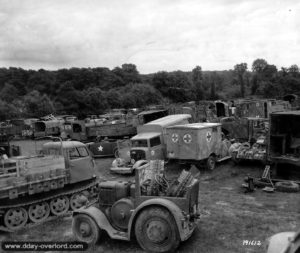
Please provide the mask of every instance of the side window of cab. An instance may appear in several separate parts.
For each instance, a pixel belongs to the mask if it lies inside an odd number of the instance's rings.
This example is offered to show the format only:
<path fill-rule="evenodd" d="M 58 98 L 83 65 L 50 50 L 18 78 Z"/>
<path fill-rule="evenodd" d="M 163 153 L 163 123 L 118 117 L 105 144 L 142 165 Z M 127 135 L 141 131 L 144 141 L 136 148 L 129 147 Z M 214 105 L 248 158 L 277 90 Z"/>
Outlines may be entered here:
<path fill-rule="evenodd" d="M 71 160 L 77 159 L 80 158 L 80 155 L 77 149 L 75 147 L 73 148 L 69 148 L 68 151 L 70 159 Z"/>
<path fill-rule="evenodd" d="M 70 159 L 71 160 L 77 159 L 85 157 L 88 157 L 89 155 L 88 151 L 87 151 L 86 147 L 72 147 L 74 148 L 69 148 L 68 151 Z"/>
<path fill-rule="evenodd" d="M 77 149 L 79 153 L 80 157 L 85 157 L 89 156 L 89 154 L 86 148 L 87 147 L 78 147 Z"/>
<path fill-rule="evenodd" d="M 159 135 L 158 137 L 151 138 L 150 141 L 150 147 L 159 146 L 161 143 Z"/>

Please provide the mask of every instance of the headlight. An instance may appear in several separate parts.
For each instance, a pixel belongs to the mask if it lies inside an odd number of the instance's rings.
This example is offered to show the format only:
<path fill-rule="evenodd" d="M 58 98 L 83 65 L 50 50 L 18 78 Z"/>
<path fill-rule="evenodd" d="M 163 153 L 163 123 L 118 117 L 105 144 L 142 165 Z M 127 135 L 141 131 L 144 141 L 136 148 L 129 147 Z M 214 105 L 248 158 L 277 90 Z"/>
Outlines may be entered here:
<path fill-rule="evenodd" d="M 125 165 L 125 160 L 120 158 L 115 159 L 112 163 L 112 167 L 121 167 Z"/>

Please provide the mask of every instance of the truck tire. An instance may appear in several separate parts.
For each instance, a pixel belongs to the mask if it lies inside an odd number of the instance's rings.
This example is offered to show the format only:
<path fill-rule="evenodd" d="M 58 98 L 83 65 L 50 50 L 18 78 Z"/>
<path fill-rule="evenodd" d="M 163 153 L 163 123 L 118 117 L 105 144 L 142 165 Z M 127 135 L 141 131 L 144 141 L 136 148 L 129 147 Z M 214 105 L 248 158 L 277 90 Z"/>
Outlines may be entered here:
<path fill-rule="evenodd" d="M 298 192 L 299 190 L 299 185 L 297 183 L 293 182 L 278 182 L 275 184 L 275 188 L 277 191 L 284 192 Z"/>
<path fill-rule="evenodd" d="M 140 215 L 139 215 L 135 224 L 135 234 L 138 242 L 141 247 L 148 252 L 174 252 L 177 247 L 178 247 L 180 240 L 178 229 L 175 221 L 170 212 L 165 209 L 161 207 L 151 207 L 142 211 Z"/>
<path fill-rule="evenodd" d="M 212 171 L 213 170 L 215 169 L 216 165 L 216 158 L 212 155 L 210 155 L 207 160 L 206 163 L 206 167 L 207 169 Z"/>
<path fill-rule="evenodd" d="M 102 232 L 101 230 L 94 220 L 89 216 L 85 214 L 78 214 L 73 217 L 72 228 L 73 233 L 77 240 L 88 243 L 88 244 L 93 245 L 98 241 L 100 237 Z"/>
<path fill-rule="evenodd" d="M 116 149 L 113 151 L 114 155 L 115 158 L 119 158 L 119 153 L 118 149 Z"/>
<path fill-rule="evenodd" d="M 234 162 L 235 165 L 238 165 L 241 161 L 241 159 L 237 158 L 237 152 L 232 152 L 232 157 L 231 157 L 233 162 Z"/>

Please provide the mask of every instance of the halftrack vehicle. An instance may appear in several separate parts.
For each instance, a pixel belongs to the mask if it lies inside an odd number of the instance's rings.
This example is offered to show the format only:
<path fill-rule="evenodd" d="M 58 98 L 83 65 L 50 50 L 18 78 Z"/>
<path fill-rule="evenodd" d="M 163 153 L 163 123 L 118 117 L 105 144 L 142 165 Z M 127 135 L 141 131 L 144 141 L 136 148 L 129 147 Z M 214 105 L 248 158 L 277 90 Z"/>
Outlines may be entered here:
<path fill-rule="evenodd" d="M 0 230 L 9 231 L 14 231 L 30 224 L 43 222 L 54 216 L 59 216 L 65 214 L 70 210 L 75 210 L 82 205 L 81 193 L 88 197 L 92 196 L 96 186 L 95 166 L 94 161 L 87 148 L 84 144 L 76 141 L 59 141 L 57 142 L 48 142 L 44 144 L 40 155 L 26 157 L 22 156 L 0 160 Z"/>

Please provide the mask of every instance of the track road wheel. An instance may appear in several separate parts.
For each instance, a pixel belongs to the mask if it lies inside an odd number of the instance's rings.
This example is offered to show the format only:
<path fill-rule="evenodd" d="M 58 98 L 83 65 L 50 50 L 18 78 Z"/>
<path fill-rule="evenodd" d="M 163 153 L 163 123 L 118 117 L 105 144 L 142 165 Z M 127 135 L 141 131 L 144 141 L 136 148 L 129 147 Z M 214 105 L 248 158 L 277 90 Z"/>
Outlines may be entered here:
<path fill-rule="evenodd" d="M 216 158 L 212 155 L 210 155 L 207 160 L 206 163 L 206 167 L 207 169 L 212 171 L 213 170 L 215 169 L 216 165 Z"/>
<path fill-rule="evenodd" d="M 76 193 L 72 195 L 70 199 L 70 206 L 72 211 L 74 211 L 78 209 L 84 205 L 86 203 L 87 199 L 83 194 L 84 193 Z"/>
<path fill-rule="evenodd" d="M 69 207 L 69 200 L 66 196 L 62 196 L 51 200 L 50 204 L 50 208 L 51 212 L 55 215 L 60 215 L 64 214 L 68 211 Z"/>
<path fill-rule="evenodd" d="M 28 215 L 27 211 L 23 208 L 19 207 L 21 208 L 12 208 L 7 210 L 4 217 L 4 223 L 7 228 L 12 230 L 16 230 L 22 228 L 26 224 L 28 219 Z"/>
<path fill-rule="evenodd" d="M 135 224 L 135 234 L 140 246 L 145 250 L 149 252 L 174 252 L 178 246 L 180 241 L 178 229 L 175 221 L 170 212 L 163 208 L 159 207 L 150 207 L 141 212 L 141 214 L 139 215 Z"/>
<path fill-rule="evenodd" d="M 78 214 L 73 217 L 72 228 L 73 233 L 77 240 L 82 241 L 80 242 L 85 242 L 91 245 L 95 244 L 99 239 L 102 231 L 93 219 L 89 216 L 85 214 Z"/>
<path fill-rule="evenodd" d="M 28 212 L 29 217 L 31 221 L 36 222 L 34 223 L 45 221 L 48 217 L 50 213 L 50 208 L 48 203 L 46 202 L 42 202 L 44 203 L 39 203 L 31 205 L 30 206 Z"/>

